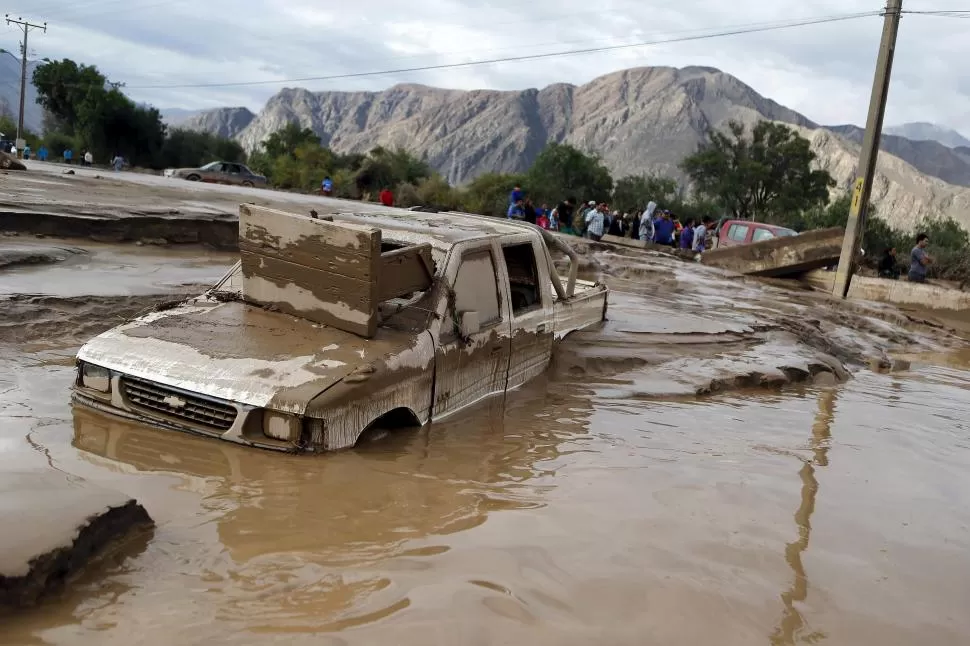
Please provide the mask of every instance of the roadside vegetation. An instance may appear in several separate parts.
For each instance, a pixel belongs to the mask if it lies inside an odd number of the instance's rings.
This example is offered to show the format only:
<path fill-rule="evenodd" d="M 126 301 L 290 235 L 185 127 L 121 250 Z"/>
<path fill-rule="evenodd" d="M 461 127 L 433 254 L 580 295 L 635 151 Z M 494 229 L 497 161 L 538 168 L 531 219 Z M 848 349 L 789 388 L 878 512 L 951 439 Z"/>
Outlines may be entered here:
<path fill-rule="evenodd" d="M 84 151 L 91 151 L 97 163 L 107 164 L 115 155 L 122 155 L 131 166 L 156 169 L 168 167 L 197 166 L 213 159 L 242 162 L 246 156 L 238 143 L 207 134 L 166 127 L 157 109 L 136 104 L 123 93 L 121 86 L 112 83 L 93 66 L 78 64 L 69 59 L 47 63 L 36 68 L 32 80 L 38 92 L 38 103 L 45 109 L 44 137 L 29 132 L 25 138 L 35 151 L 43 144 L 48 148 L 50 161 L 60 160 L 65 149 L 71 149 L 78 160 Z"/>
<path fill-rule="evenodd" d="M 46 114 L 43 138 L 27 132 L 26 139 L 33 148 L 46 144 L 51 160 L 58 160 L 66 148 L 72 148 L 76 159 L 86 149 L 104 163 L 119 153 L 133 166 L 155 169 L 198 166 L 214 160 L 247 162 L 254 171 L 266 175 L 271 185 L 282 190 L 316 191 L 325 176 L 333 179 L 335 196 L 352 199 L 375 200 L 382 188 L 391 188 L 399 206 L 431 205 L 439 208 L 504 217 L 511 189 L 519 185 L 535 205 L 553 207 L 566 198 L 607 203 L 620 213 L 639 213 L 651 199 L 684 221 L 705 216 L 750 219 L 784 226 L 800 231 L 845 225 L 850 208 L 847 194 L 829 201 L 836 183 L 828 172 L 814 168 L 815 157 L 809 141 L 784 124 L 762 121 L 750 128 L 732 121 L 724 132 L 711 131 L 706 142 L 680 164 L 688 185 L 666 177 L 645 174 L 613 178 L 599 158 L 567 144 L 549 143 L 525 173 L 486 173 L 461 186 L 453 186 L 425 160 L 405 150 L 376 147 L 365 154 L 341 154 L 329 149 L 311 129 L 291 123 L 267 138 L 261 149 L 247 156 L 238 143 L 208 134 L 166 127 L 157 109 L 136 104 L 95 68 L 66 59 L 39 66 L 32 77 Z M 918 232 L 928 233 L 936 262 L 930 276 L 970 284 L 970 235 L 951 218 L 926 220 L 916 224 L 913 234 L 892 229 L 871 206 L 864 243 L 867 264 L 874 266 L 885 249 L 895 246 L 904 264 Z M 0 116 L 0 131 L 16 130 L 11 120 Z"/>

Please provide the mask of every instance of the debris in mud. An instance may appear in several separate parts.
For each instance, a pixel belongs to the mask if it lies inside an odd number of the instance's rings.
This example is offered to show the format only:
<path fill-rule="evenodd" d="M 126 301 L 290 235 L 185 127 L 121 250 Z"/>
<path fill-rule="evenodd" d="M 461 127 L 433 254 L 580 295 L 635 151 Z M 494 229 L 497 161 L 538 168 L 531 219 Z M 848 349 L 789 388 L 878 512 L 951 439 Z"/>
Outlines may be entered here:
<path fill-rule="evenodd" d="M 59 471 L 48 470 L 43 472 L 5 473 L 0 490 L 0 507 L 7 522 L 0 537 L 0 607 L 15 608 L 33 605 L 46 596 L 58 590 L 109 544 L 140 529 L 149 529 L 154 523 L 142 505 L 125 494 L 94 486 L 74 476 L 69 478 Z"/>
<path fill-rule="evenodd" d="M 168 311 L 174 309 L 184 302 L 184 299 L 180 299 L 178 300 L 171 300 L 156 304 L 151 310 L 155 312 L 159 312 Z"/>
<path fill-rule="evenodd" d="M 18 171 L 27 171 L 26 166 L 19 160 L 15 157 L 5 152 L 0 151 L 0 169 Z"/>
<path fill-rule="evenodd" d="M 242 296 L 241 292 L 217 290 L 211 290 L 207 295 L 214 300 L 222 303 L 239 301 L 242 300 Z"/>

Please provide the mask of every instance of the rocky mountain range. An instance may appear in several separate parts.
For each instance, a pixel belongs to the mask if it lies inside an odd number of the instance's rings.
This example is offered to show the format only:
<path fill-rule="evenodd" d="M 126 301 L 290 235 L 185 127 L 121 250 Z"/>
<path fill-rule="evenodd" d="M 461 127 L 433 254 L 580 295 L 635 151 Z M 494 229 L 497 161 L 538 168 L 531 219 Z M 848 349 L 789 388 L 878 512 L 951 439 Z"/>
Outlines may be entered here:
<path fill-rule="evenodd" d="M 175 127 L 206 132 L 225 138 L 237 138 L 252 122 L 257 116 L 246 107 L 229 107 L 199 112 L 187 116 L 177 123 Z"/>
<path fill-rule="evenodd" d="M 451 90 L 412 84 L 397 85 L 380 92 L 313 92 L 303 89 L 283 89 L 256 116 L 244 108 L 219 109 L 194 116 L 181 125 L 234 137 L 252 151 L 269 135 L 292 121 L 314 130 L 325 144 L 340 152 L 365 152 L 376 146 L 403 147 L 423 156 L 453 183 L 462 183 L 488 171 L 515 172 L 526 170 L 547 142 L 564 142 L 600 155 L 615 177 L 648 172 L 683 179 L 678 163 L 697 148 L 710 128 L 723 128 L 731 118 L 750 124 L 767 119 L 791 124 L 809 138 L 822 166 L 833 174 L 843 192 L 853 181 L 863 129 L 853 126 L 824 127 L 765 97 L 735 77 L 712 68 L 694 67 L 682 68 L 654 67 L 632 69 L 608 74 L 583 85 L 558 84 L 523 91 Z M 948 147 L 936 141 L 918 141 L 887 134 L 884 138 L 872 196 L 881 216 L 900 228 L 911 229 L 922 218 L 948 214 L 970 228 L 970 150 Z"/>
<path fill-rule="evenodd" d="M 916 122 L 892 126 L 884 129 L 884 134 L 894 135 L 916 141 L 934 141 L 950 148 L 970 148 L 970 140 L 953 129 L 926 122 Z"/>

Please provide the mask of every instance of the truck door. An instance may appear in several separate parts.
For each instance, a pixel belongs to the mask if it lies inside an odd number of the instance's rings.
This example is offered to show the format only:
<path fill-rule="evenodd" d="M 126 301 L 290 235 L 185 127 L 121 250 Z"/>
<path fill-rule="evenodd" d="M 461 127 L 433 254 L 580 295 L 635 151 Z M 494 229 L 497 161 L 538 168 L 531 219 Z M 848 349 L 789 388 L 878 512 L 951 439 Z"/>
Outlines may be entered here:
<path fill-rule="evenodd" d="M 509 311 L 506 292 L 500 290 L 495 252 L 490 241 L 487 245 L 460 252 L 458 263 L 451 263 L 446 276 L 450 290 L 445 297 L 446 301 L 438 335 L 438 341 L 435 346 L 435 386 L 433 408 L 433 417 L 437 419 L 496 393 L 505 393 L 511 348 Z M 463 334 L 461 323 L 463 319 L 472 320 L 477 319 L 478 329 Z"/>
<path fill-rule="evenodd" d="M 508 382 L 509 389 L 522 385 L 545 371 L 551 358 L 554 333 L 554 313 L 549 272 L 545 259 L 545 253 L 534 236 L 525 235 L 521 240 L 509 240 L 502 243 L 504 271 L 500 272 L 501 279 L 509 284 L 511 312 L 511 355 Z"/>

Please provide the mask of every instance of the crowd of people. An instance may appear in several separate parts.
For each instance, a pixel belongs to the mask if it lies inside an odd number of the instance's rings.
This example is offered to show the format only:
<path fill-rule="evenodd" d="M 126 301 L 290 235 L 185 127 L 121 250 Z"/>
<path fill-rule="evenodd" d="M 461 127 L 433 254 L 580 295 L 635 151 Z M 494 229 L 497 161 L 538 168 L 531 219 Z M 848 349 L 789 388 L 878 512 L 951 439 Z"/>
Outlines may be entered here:
<path fill-rule="evenodd" d="M 708 239 L 713 227 L 713 218 L 705 217 L 698 221 L 690 218 L 682 224 L 678 217 L 668 210 L 659 208 L 655 202 L 650 201 L 641 213 L 621 213 L 615 210 L 611 211 L 606 203 L 589 201 L 577 207 L 576 198 L 569 197 L 551 210 L 546 204 L 536 205 L 524 193 L 519 185 L 510 192 L 507 218 L 529 222 L 545 229 L 581 236 L 598 241 L 605 235 L 625 237 L 701 253 L 708 248 Z"/>

